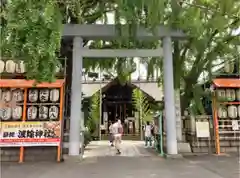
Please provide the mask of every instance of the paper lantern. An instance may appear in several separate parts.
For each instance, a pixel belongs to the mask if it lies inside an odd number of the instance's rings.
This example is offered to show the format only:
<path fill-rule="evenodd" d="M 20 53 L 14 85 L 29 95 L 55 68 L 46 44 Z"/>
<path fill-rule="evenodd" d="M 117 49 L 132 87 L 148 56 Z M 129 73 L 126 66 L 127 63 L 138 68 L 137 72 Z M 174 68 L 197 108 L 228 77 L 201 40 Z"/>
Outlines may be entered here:
<path fill-rule="evenodd" d="M 0 116 L 1 120 L 10 120 L 11 118 L 11 108 L 1 108 L 0 111 Z"/>
<path fill-rule="evenodd" d="M 224 71 L 229 74 L 232 73 L 233 73 L 234 69 L 234 63 L 230 61 L 225 61 L 224 66 Z"/>
<path fill-rule="evenodd" d="M 228 101 L 234 101 L 236 98 L 236 94 L 234 89 L 227 89 L 226 92 L 226 97 Z"/>
<path fill-rule="evenodd" d="M 12 97 L 12 94 L 10 90 L 6 90 L 2 92 L 2 100 L 6 102 L 10 102 Z"/>
<path fill-rule="evenodd" d="M 221 100 L 226 99 L 226 91 L 223 89 L 218 89 L 216 90 L 217 98 Z"/>
<path fill-rule="evenodd" d="M 34 89 L 30 89 L 28 94 L 28 98 L 30 102 L 36 102 L 38 99 L 38 90 Z"/>
<path fill-rule="evenodd" d="M 16 64 L 16 73 L 21 73 L 19 74 L 25 73 L 25 66 L 24 61 L 18 61 Z"/>
<path fill-rule="evenodd" d="M 220 106 L 218 109 L 218 117 L 221 119 L 226 119 L 228 115 L 227 109 L 224 107 Z"/>
<path fill-rule="evenodd" d="M 62 65 L 60 63 L 56 66 L 55 71 L 57 73 L 61 72 L 62 68 Z"/>
<path fill-rule="evenodd" d="M 44 106 L 40 106 L 39 109 L 39 119 L 47 119 L 48 117 L 48 107 Z"/>
<path fill-rule="evenodd" d="M 50 120 L 54 120 L 58 118 L 59 112 L 59 108 L 56 106 L 51 106 L 49 109 L 49 116 Z"/>
<path fill-rule="evenodd" d="M 237 118 L 238 114 L 238 111 L 236 106 L 232 105 L 233 106 L 228 106 L 228 117 L 232 119 L 233 119 Z"/>
<path fill-rule="evenodd" d="M 12 109 L 12 117 L 14 120 L 18 120 L 22 118 L 22 107 L 20 106 L 16 106 L 16 107 Z"/>
<path fill-rule="evenodd" d="M 33 106 L 32 106 L 28 108 L 27 111 L 27 116 L 28 120 L 33 120 L 37 118 L 37 107 Z"/>
<path fill-rule="evenodd" d="M 40 102 L 44 102 L 48 101 L 49 97 L 49 90 L 47 89 L 42 89 L 41 91 L 40 89 L 39 96 Z"/>
<path fill-rule="evenodd" d="M 53 89 L 51 90 L 50 91 L 50 101 L 55 102 L 57 102 L 59 100 L 60 96 L 60 94 L 59 89 Z"/>
<path fill-rule="evenodd" d="M 2 60 L 0 60 L 0 73 L 3 73 L 5 68 L 5 62 Z"/>
<path fill-rule="evenodd" d="M 238 116 L 240 119 L 240 105 L 238 105 Z"/>
<path fill-rule="evenodd" d="M 12 92 L 12 94 L 14 96 L 12 96 L 14 100 L 18 102 L 22 102 L 24 99 L 24 95 L 23 90 L 19 89 L 15 90 Z"/>
<path fill-rule="evenodd" d="M 7 60 L 6 63 L 6 72 L 9 73 L 14 73 L 15 71 L 16 65 L 14 61 L 12 60 Z"/>
<path fill-rule="evenodd" d="M 0 89 L 0 100 L 2 100 L 2 94 L 3 92 L 1 88 Z"/>
<path fill-rule="evenodd" d="M 239 102 L 240 100 L 240 89 L 236 89 L 236 97 Z"/>

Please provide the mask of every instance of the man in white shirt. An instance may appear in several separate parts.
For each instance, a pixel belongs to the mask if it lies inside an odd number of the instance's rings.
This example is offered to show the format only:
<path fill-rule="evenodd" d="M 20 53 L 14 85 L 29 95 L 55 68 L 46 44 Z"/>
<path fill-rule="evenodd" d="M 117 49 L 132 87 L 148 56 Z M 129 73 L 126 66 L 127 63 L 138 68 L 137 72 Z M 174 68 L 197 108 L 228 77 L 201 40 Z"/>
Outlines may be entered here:
<path fill-rule="evenodd" d="M 113 124 L 114 123 L 110 122 L 109 131 L 109 140 L 112 147 L 115 146 L 113 144 L 114 138 L 112 128 L 113 128 Z"/>
<path fill-rule="evenodd" d="M 117 153 L 117 154 L 121 154 L 120 149 L 121 140 L 122 138 L 123 128 L 120 120 L 116 120 L 116 121 L 112 126 L 112 132 L 114 139 L 114 145 L 116 149 Z"/>

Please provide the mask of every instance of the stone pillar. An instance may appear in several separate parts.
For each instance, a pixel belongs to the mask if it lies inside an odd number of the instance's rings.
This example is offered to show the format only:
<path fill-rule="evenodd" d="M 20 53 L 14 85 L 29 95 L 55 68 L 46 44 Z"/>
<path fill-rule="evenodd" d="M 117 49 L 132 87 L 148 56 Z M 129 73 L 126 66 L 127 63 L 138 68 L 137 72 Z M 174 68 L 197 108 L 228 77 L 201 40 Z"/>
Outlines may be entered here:
<path fill-rule="evenodd" d="M 165 115 L 167 138 L 167 154 L 171 155 L 175 155 L 178 154 L 177 142 L 176 131 L 176 125 L 175 104 L 175 99 L 173 73 L 173 69 L 172 48 L 172 44 L 171 37 L 164 37 L 163 42 L 163 51 L 164 63 L 163 67 L 164 77 L 164 93 L 165 111 Z"/>
<path fill-rule="evenodd" d="M 83 42 L 81 37 L 74 37 L 73 44 L 73 51 L 72 72 L 72 77 L 71 98 L 71 108 L 70 125 L 69 146 L 69 155 L 72 156 L 79 156 L 80 154 L 79 149 L 83 147 L 84 140 L 82 132 L 84 127 L 84 119 L 82 116 L 81 108 L 83 107 L 81 106 L 82 100 L 82 64 L 83 58 L 81 54 L 81 48 L 83 48 Z"/>

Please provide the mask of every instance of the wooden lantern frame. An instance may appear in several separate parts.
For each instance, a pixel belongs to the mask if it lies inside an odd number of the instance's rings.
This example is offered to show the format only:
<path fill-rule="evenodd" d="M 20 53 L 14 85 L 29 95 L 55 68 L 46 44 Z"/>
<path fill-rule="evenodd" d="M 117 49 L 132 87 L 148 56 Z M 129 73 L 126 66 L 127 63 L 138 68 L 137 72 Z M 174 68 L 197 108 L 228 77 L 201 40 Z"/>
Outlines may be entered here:
<path fill-rule="evenodd" d="M 58 146 L 57 147 L 57 161 L 59 162 L 61 161 L 61 157 L 62 143 L 61 145 L 62 139 L 63 117 L 63 113 L 64 95 L 64 82 L 66 82 L 62 79 L 59 79 L 54 82 L 50 83 L 45 82 L 41 83 L 35 85 L 35 81 L 34 80 L 16 79 L 1 79 L 0 82 L 0 87 L 3 88 L 21 88 L 24 90 L 24 94 L 23 107 L 22 121 L 15 121 L 18 122 L 25 122 L 27 118 L 26 114 L 27 112 L 27 89 L 33 88 L 49 88 L 49 89 L 53 88 L 57 88 L 60 90 L 59 105 L 59 117 L 58 121 L 60 122 L 60 127 L 61 131 L 60 132 L 60 142 Z M 20 146 L 19 163 L 25 162 L 24 161 L 24 146 Z"/>
<path fill-rule="evenodd" d="M 219 132 L 219 121 L 217 111 L 218 110 L 217 103 L 217 97 L 216 92 L 214 92 L 213 103 L 212 101 L 213 114 L 214 128 L 215 144 L 216 154 L 219 155 L 221 154 L 221 150 Z M 240 79 L 236 78 L 237 79 L 227 78 L 218 78 L 213 80 L 213 84 L 215 89 L 218 88 L 240 88 Z M 235 101 L 237 102 L 222 102 L 222 104 L 240 104 L 240 101 Z"/>

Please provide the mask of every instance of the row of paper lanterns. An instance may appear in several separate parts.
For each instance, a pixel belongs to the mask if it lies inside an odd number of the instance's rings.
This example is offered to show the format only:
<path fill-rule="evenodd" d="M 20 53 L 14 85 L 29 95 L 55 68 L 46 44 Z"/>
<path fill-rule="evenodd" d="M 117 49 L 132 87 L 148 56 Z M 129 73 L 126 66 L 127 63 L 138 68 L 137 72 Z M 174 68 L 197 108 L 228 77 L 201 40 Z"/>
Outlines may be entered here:
<path fill-rule="evenodd" d="M 240 88 L 238 89 L 217 89 L 216 92 L 217 93 L 217 97 L 223 99 L 227 99 L 227 101 L 233 101 L 237 100 L 240 101 Z"/>
<path fill-rule="evenodd" d="M 34 106 L 31 106 L 27 108 L 27 120 L 31 120 L 42 119 L 46 120 L 48 119 L 53 120 L 58 119 L 59 113 L 59 107 L 57 106 L 54 105 L 50 106 L 42 106 L 38 107 Z M 14 108 L 4 108 L 0 110 L 0 119 L 3 120 L 11 120 L 9 119 L 17 120 L 21 119 L 23 114 L 23 110 L 22 106 L 18 106 Z"/>
<path fill-rule="evenodd" d="M 5 73 L 3 72 L 10 73 L 17 73 L 22 74 L 26 72 L 26 70 L 25 66 L 24 61 L 20 61 L 22 60 L 16 62 L 13 60 L 5 60 L 7 61 L 0 60 L 0 73 Z M 56 73 L 60 72 L 62 68 L 62 66 L 56 66 Z"/>
<path fill-rule="evenodd" d="M 230 74 L 234 72 L 235 64 L 234 62 L 230 61 L 226 61 L 224 64 L 224 72 Z M 240 71 L 240 70 L 240 64 L 238 68 L 239 68 L 238 70 Z"/>
<path fill-rule="evenodd" d="M 232 105 L 227 107 L 225 106 L 219 106 L 218 111 L 218 118 L 223 119 L 228 119 L 226 118 L 234 119 L 239 118 L 240 120 L 240 105 Z"/>
<path fill-rule="evenodd" d="M 46 102 L 50 100 L 51 102 L 55 102 L 59 101 L 60 97 L 60 93 L 59 89 L 39 89 L 41 90 L 35 89 L 30 89 L 28 93 L 28 98 L 29 102 L 37 102 L 39 98 L 40 103 L 41 102 Z M 23 90 L 19 89 L 13 90 L 14 91 L 8 90 L 1 90 L 0 88 L 0 98 L 5 101 L 8 102 L 12 101 L 11 100 L 11 98 L 16 98 L 14 99 L 18 102 L 22 102 L 24 99 L 24 94 Z"/>

